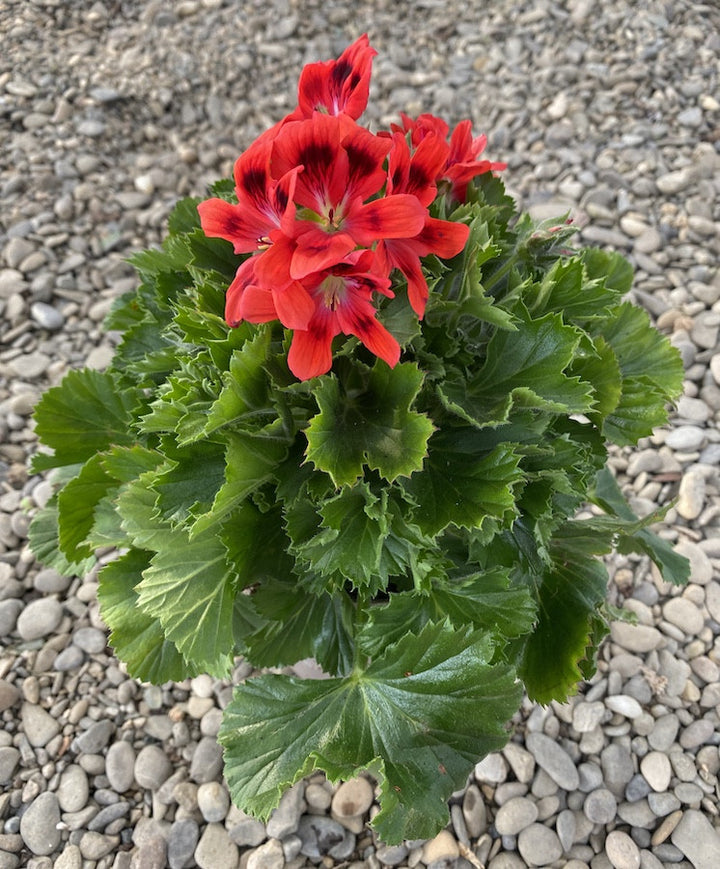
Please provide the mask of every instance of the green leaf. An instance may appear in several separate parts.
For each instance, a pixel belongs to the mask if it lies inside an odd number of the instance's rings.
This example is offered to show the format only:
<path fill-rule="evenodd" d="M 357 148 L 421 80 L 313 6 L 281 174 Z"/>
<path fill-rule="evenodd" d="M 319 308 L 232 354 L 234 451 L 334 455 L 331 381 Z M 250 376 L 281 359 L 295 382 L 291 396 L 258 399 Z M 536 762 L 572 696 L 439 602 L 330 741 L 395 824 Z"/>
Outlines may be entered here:
<path fill-rule="evenodd" d="M 616 516 L 631 526 L 626 528 L 618 527 L 619 539 L 616 544 L 619 552 L 626 553 L 630 552 L 646 554 L 651 558 L 660 570 L 664 580 L 676 585 L 683 585 L 689 580 L 691 571 L 690 563 L 687 558 L 674 551 L 669 542 L 655 534 L 643 525 L 658 522 L 662 515 L 653 514 L 641 520 L 635 515 L 627 503 L 615 479 L 609 469 L 604 468 L 597 475 L 594 491 L 590 493 L 590 498 L 612 516 Z"/>
<path fill-rule="evenodd" d="M 622 378 L 618 362 L 613 350 L 601 336 L 597 336 L 592 342 L 581 342 L 580 351 L 572 364 L 571 372 L 592 384 L 594 404 L 592 409 L 586 414 L 597 424 L 602 425 L 605 419 L 615 411 L 619 403 L 622 391 Z"/>
<path fill-rule="evenodd" d="M 402 486 L 417 504 L 413 520 L 424 533 L 434 535 L 450 524 L 466 528 L 481 528 L 484 523 L 496 520 L 501 523 L 508 521 L 515 515 L 516 490 L 525 477 L 519 467 L 520 457 L 515 451 L 513 444 L 502 443 L 489 451 L 482 449 L 482 437 L 479 432 L 473 431 L 480 443 L 474 449 L 464 449 L 458 445 L 457 430 L 449 429 L 433 435 L 429 443 L 429 454 L 423 470 L 416 473 Z"/>
<path fill-rule="evenodd" d="M 175 525 L 194 521 L 198 516 L 207 513 L 223 483 L 226 467 L 225 452 L 221 444 L 203 441 L 177 449 L 168 445 L 166 455 L 170 462 L 156 477 L 152 484 L 152 488 L 158 495 L 156 506 L 163 518 Z"/>
<path fill-rule="evenodd" d="M 528 309 L 535 317 L 550 312 L 562 314 L 565 323 L 584 323 L 594 316 L 602 315 L 609 307 L 617 302 L 617 293 L 605 286 L 602 280 L 588 281 L 583 261 L 579 256 L 573 258 L 557 260 L 538 284 L 531 284 L 523 299 Z"/>
<path fill-rule="evenodd" d="M 173 643 L 166 638 L 159 621 L 138 608 L 138 598 L 135 588 L 148 565 L 151 553 L 132 549 L 104 567 L 99 574 L 98 597 L 102 618 L 111 630 L 110 641 L 116 653 L 128 665 L 128 671 L 134 678 L 157 684 L 173 681 L 181 681 L 201 671 L 190 662 L 185 660 Z"/>
<path fill-rule="evenodd" d="M 597 248 L 589 248 L 584 250 L 580 254 L 587 274 L 590 279 L 601 282 L 605 288 L 620 296 L 624 295 L 631 290 L 633 279 L 633 270 L 629 262 L 620 253 L 607 251 Z"/>
<path fill-rule="evenodd" d="M 317 468 L 330 474 L 337 487 L 353 483 L 362 475 L 364 463 L 376 470 L 390 483 L 400 476 L 408 476 L 422 466 L 428 439 L 433 430 L 432 422 L 424 415 L 410 409 L 422 385 L 423 375 L 414 363 L 403 363 L 391 368 L 379 360 L 369 374 L 366 390 L 358 393 L 343 393 L 336 376 L 320 377 L 314 391 L 320 412 L 312 418 L 306 432 L 308 442 L 307 457 Z"/>
<path fill-rule="evenodd" d="M 260 584 L 253 596 L 254 607 L 268 621 L 259 631 L 246 639 L 247 651 L 246 656 L 256 667 L 274 667 L 293 664 L 300 660 L 313 657 L 327 673 L 346 675 L 352 668 L 354 654 L 353 633 L 354 607 L 346 593 L 310 595 L 306 589 L 296 583 L 267 581 Z"/>
<path fill-rule="evenodd" d="M 226 426 L 238 426 L 255 430 L 273 421 L 277 414 L 271 404 L 268 393 L 268 376 L 264 367 L 269 352 L 271 333 L 267 328 L 257 333 L 253 339 L 245 342 L 242 347 L 233 351 L 228 370 L 222 376 L 223 387 L 221 393 L 208 412 L 204 430 L 206 435 Z"/>
<path fill-rule="evenodd" d="M 274 476 L 278 467 L 288 454 L 288 440 L 285 434 L 280 419 L 257 433 L 234 431 L 226 431 L 227 446 L 223 463 L 225 473 L 225 477 L 209 509 L 197 517 L 191 532 L 193 536 L 209 529 L 220 522 L 239 506 L 245 498 Z"/>
<path fill-rule="evenodd" d="M 201 200 L 197 198 L 186 197 L 178 201 L 169 216 L 168 221 L 168 231 L 172 234 L 187 232 L 200 228 L 200 220 L 197 207 Z"/>
<path fill-rule="evenodd" d="M 120 389 L 112 375 L 89 369 L 69 371 L 59 386 L 49 389 L 40 399 L 35 409 L 36 433 L 44 444 L 55 451 L 55 456 L 37 454 L 32 466 L 36 471 L 85 461 L 115 445 L 131 445 L 135 440 L 131 427 L 133 409 L 138 405 L 140 397 L 136 390 Z"/>
<path fill-rule="evenodd" d="M 137 587 L 139 607 L 145 612 L 160 621 L 167 637 L 176 645 L 184 657 L 213 675 L 220 677 L 228 675 L 235 646 L 232 617 L 237 583 L 235 572 L 228 564 L 227 550 L 216 534 L 211 532 L 189 540 L 187 535 L 179 529 L 166 536 L 163 549 L 152 556 L 151 565 L 144 571 L 142 580 Z"/>
<path fill-rule="evenodd" d="M 417 635 L 428 622 L 439 622 L 447 617 L 455 628 L 467 626 L 496 633 L 498 640 L 519 636 L 528 633 L 532 627 L 536 613 L 536 606 L 527 587 L 510 587 L 508 570 L 504 568 L 493 568 L 482 573 L 474 573 L 461 579 L 434 581 L 429 591 L 424 593 L 415 591 L 393 594 L 388 603 L 371 607 L 369 619 L 361 631 L 359 642 L 368 655 L 374 656 L 409 632 Z"/>
<path fill-rule="evenodd" d="M 447 801 L 453 791 L 463 786 L 473 765 L 486 753 L 501 747 L 508 738 L 502 723 L 514 713 L 522 695 L 510 667 L 491 663 L 494 649 L 487 636 L 441 624 L 427 626 L 418 637 L 407 635 L 366 668 L 342 679 L 307 680 L 271 675 L 259 676 L 238 687 L 228 709 L 218 738 L 225 748 L 225 773 L 234 801 L 243 809 L 266 820 L 285 789 L 314 769 L 323 769 L 333 783 L 369 768 L 381 781 L 380 812 L 372 822 L 380 839 L 391 844 L 406 839 L 433 837 L 448 821 Z"/>
<path fill-rule="evenodd" d="M 610 541 L 583 528 L 581 523 L 568 522 L 556 535 L 551 545 L 552 562 L 538 579 L 538 623 L 524 646 L 519 671 L 531 700 L 545 704 L 553 700 L 564 701 L 577 690 L 578 682 L 587 677 L 588 667 L 584 664 L 593 651 L 592 640 L 601 606 L 606 598 L 608 577 L 606 568 L 597 556 L 611 551 Z"/>
<path fill-rule="evenodd" d="M 447 409 L 478 426 L 494 426 L 507 421 L 512 407 L 529 407 L 567 413 L 587 411 L 592 405 L 591 387 L 578 378 L 567 376 L 564 372 L 573 360 L 581 335 L 574 327 L 564 325 L 559 315 L 549 314 L 537 320 L 529 320 L 526 315 L 516 311 L 523 321 L 516 332 L 498 330 L 488 343 L 486 359 L 477 372 L 466 381 L 451 381 L 445 383 L 439 393 Z"/>
<path fill-rule="evenodd" d="M 340 588 L 344 583 L 344 579 L 350 580 L 355 587 L 368 587 L 375 593 L 382 584 L 382 579 L 379 574 L 380 558 L 384 538 L 388 530 L 385 502 L 372 494 L 367 483 L 359 483 L 352 487 L 344 487 L 337 496 L 325 502 L 319 511 L 323 521 L 317 533 L 296 549 L 297 555 L 309 564 L 312 570 L 326 577 L 341 574 Z M 318 582 L 313 578 L 313 587 Z"/>
<path fill-rule="evenodd" d="M 96 560 L 94 556 L 82 558 L 78 561 L 69 561 L 60 549 L 59 540 L 57 494 L 55 495 L 34 516 L 29 527 L 28 536 L 30 548 L 39 562 L 65 576 L 84 576 L 94 567 Z"/>
<path fill-rule="evenodd" d="M 71 480 L 59 491 L 57 500 L 58 508 L 59 543 L 62 553 L 73 563 L 92 556 L 94 549 L 84 541 L 95 523 L 95 510 L 100 501 L 106 496 L 111 489 L 117 488 L 117 482 L 106 470 L 104 466 L 105 454 L 100 453 L 87 461 L 75 479 Z"/>

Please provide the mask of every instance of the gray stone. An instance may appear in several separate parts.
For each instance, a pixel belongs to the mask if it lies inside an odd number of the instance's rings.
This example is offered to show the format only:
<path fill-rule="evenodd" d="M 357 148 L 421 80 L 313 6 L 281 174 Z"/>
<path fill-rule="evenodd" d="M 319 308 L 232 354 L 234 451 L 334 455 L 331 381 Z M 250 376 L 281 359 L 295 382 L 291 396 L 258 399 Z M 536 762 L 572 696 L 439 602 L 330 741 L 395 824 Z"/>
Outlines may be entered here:
<path fill-rule="evenodd" d="M 561 843 L 564 853 L 568 852 L 571 848 L 575 839 L 577 828 L 577 823 L 575 814 L 571 809 L 567 809 L 560 812 L 556 820 L 556 831 Z"/>
<path fill-rule="evenodd" d="M 247 817 L 232 825 L 229 829 L 229 834 L 231 839 L 239 846 L 245 846 L 254 847 L 262 843 L 265 839 L 267 834 L 265 826 L 262 822 L 251 817 Z"/>
<path fill-rule="evenodd" d="M 62 852 L 58 857 L 53 865 L 53 869 L 82 869 L 82 855 L 77 845 L 68 843 L 65 847 Z"/>
<path fill-rule="evenodd" d="M 587 733 L 593 731 L 601 722 L 605 714 L 605 708 L 602 702 L 598 701 L 590 702 L 581 702 L 575 704 L 573 708 L 573 714 L 572 721 L 574 729 L 579 733 Z"/>
<path fill-rule="evenodd" d="M 690 520 L 696 519 L 702 511 L 705 501 L 707 488 L 704 475 L 699 470 L 689 469 L 681 479 L 676 507 L 679 514 L 684 518 Z"/>
<path fill-rule="evenodd" d="M 172 773 L 172 766 L 164 751 L 158 745 L 148 745 L 141 749 L 137 756 L 134 766 L 134 778 L 140 786 L 152 790 L 158 789 Z"/>
<path fill-rule="evenodd" d="M 645 653 L 657 648 L 662 644 L 663 640 L 662 636 L 656 628 L 646 625 L 633 625 L 626 622 L 613 622 L 611 626 L 611 636 L 613 641 L 626 650 L 632 652 Z"/>
<path fill-rule="evenodd" d="M 642 774 L 654 791 L 659 792 L 666 791 L 670 783 L 672 772 L 670 761 L 665 753 L 653 751 L 643 757 L 640 763 L 640 767 Z"/>
<path fill-rule="evenodd" d="M 46 594 L 61 593 L 67 590 L 72 581 L 72 577 L 67 577 L 50 568 L 46 568 L 39 571 L 34 578 L 33 583 L 35 589 L 39 592 Z"/>
<path fill-rule="evenodd" d="M 57 791 L 58 802 L 61 810 L 65 812 L 77 812 L 86 805 L 89 794 L 89 785 L 86 772 L 79 766 L 73 764 L 69 766 L 62 772 Z"/>
<path fill-rule="evenodd" d="M 312 859 L 320 859 L 329 856 L 341 859 L 340 854 L 346 852 L 350 843 L 354 849 L 355 838 L 353 834 L 336 821 L 326 816 L 318 816 L 304 815 L 300 819 L 297 829 L 297 833 L 302 842 L 300 853 Z"/>
<path fill-rule="evenodd" d="M 600 758 L 605 786 L 616 796 L 622 795 L 626 786 L 634 774 L 633 760 L 628 749 L 618 743 L 612 743 L 602 750 Z"/>
<path fill-rule="evenodd" d="M 22 601 L 15 599 L 7 599 L 5 600 L 0 600 L 0 637 L 8 637 L 15 631 L 19 615 L 23 609 Z"/>
<path fill-rule="evenodd" d="M 61 840 L 61 832 L 58 828 L 60 821 L 60 812 L 57 797 L 53 792 L 43 792 L 35 798 L 21 817 L 19 831 L 26 846 L 33 854 L 40 856 L 52 854 L 58 847 Z"/>
<path fill-rule="evenodd" d="M 191 760 L 190 777 L 199 784 L 211 781 L 219 777 L 222 769 L 222 748 L 213 737 L 202 737 L 198 743 Z"/>
<path fill-rule="evenodd" d="M 376 851 L 376 857 L 384 866 L 397 866 L 404 862 L 408 855 L 408 850 L 406 846 L 402 844 L 391 846 L 386 845 L 379 847 Z"/>
<path fill-rule="evenodd" d="M 10 781 L 20 761 L 20 753 L 18 749 L 12 746 L 2 746 L 0 749 L 0 785 L 7 783 Z"/>
<path fill-rule="evenodd" d="M 167 859 L 170 869 L 183 869 L 193 856 L 199 837 L 199 827 L 195 820 L 187 818 L 180 820 L 175 820 L 170 829 L 167 846 Z"/>
<path fill-rule="evenodd" d="M 53 632 L 59 625 L 63 615 L 63 610 L 61 605 L 55 598 L 48 597 L 35 600 L 26 605 L 18 617 L 16 628 L 18 633 L 23 640 L 30 641 L 44 637 Z"/>
<path fill-rule="evenodd" d="M 709 741 L 715 733 L 715 726 L 710 718 L 704 718 L 694 721 L 685 728 L 680 735 L 679 742 L 682 748 L 687 749 L 693 749 Z"/>
<path fill-rule="evenodd" d="M 374 798 L 373 787 L 365 777 L 359 777 L 342 783 L 334 795 L 331 804 L 333 814 L 338 817 L 347 818 L 365 814 L 370 808 Z"/>
<path fill-rule="evenodd" d="M 53 664 L 53 668 L 60 672 L 68 672 L 76 669 L 81 666 L 86 657 L 82 650 L 71 644 L 61 651 L 54 660 Z"/>
<path fill-rule="evenodd" d="M 579 776 L 574 763 L 568 754 L 562 749 L 558 743 L 541 733 L 529 733 L 526 738 L 526 744 L 539 766 L 561 787 L 569 791 L 577 789 L 579 782 Z"/>
<path fill-rule="evenodd" d="M 105 748 L 115 729 L 113 723 L 107 719 L 103 719 L 95 722 L 85 731 L 78 736 L 74 742 L 74 746 L 77 751 L 87 754 L 96 754 Z"/>
<path fill-rule="evenodd" d="M 62 328 L 65 321 L 62 313 L 50 305 L 43 302 L 36 302 L 31 305 L 30 313 L 33 319 L 40 327 L 52 331 L 56 331 Z"/>
<path fill-rule="evenodd" d="M 97 861 L 114 851 L 117 847 L 118 841 L 117 837 L 109 836 L 93 831 L 88 831 L 82 834 L 79 844 L 79 848 L 84 859 Z"/>
<path fill-rule="evenodd" d="M 563 848 L 559 838 L 554 831 L 540 823 L 534 823 L 522 830 L 519 834 L 517 844 L 520 854 L 529 865 L 536 866 L 549 865 L 562 857 Z"/>
<path fill-rule="evenodd" d="M 695 869 L 716 869 L 720 864 L 720 836 L 703 813 L 689 809 L 684 812 L 680 821 L 671 834 L 671 841 L 690 861 Z"/>
<path fill-rule="evenodd" d="M 282 843 L 277 839 L 271 838 L 266 842 L 253 850 L 249 855 L 247 859 L 247 869 L 283 869 L 285 862 L 285 858 Z"/>
<path fill-rule="evenodd" d="M 199 841 L 194 853 L 194 858 L 200 869 L 236 869 L 239 857 L 238 848 L 230 838 L 222 825 L 216 823 L 212 823 L 207 825 Z"/>
<path fill-rule="evenodd" d="M 34 747 L 43 747 L 60 732 L 60 724 L 47 711 L 37 704 L 25 702 L 22 706 L 21 712 L 22 726 L 29 743 Z"/>
<path fill-rule="evenodd" d="M 204 819 L 209 822 L 220 822 L 226 817 L 230 804 L 230 800 L 229 795 L 225 787 L 220 782 L 214 781 L 201 784 L 198 788 L 197 795 L 198 806 Z"/>
<path fill-rule="evenodd" d="M 272 813 L 266 824 L 268 838 L 281 839 L 296 831 L 302 814 L 305 808 L 304 794 L 305 782 L 299 782 L 283 793 L 282 797 L 278 806 Z"/>
<path fill-rule="evenodd" d="M 531 799 L 524 797 L 517 797 L 509 800 L 500 807 L 495 818 L 495 827 L 500 835 L 515 835 L 537 820 L 538 812 L 537 804 Z"/>
<path fill-rule="evenodd" d="M 583 811 L 586 817 L 595 824 L 606 824 L 612 821 L 616 814 L 617 804 L 615 796 L 607 788 L 598 788 L 587 795 L 583 807 Z"/>
<path fill-rule="evenodd" d="M 14 684 L 3 679 L 0 679 L 0 713 L 14 706 L 20 697 L 20 691 Z"/>
<path fill-rule="evenodd" d="M 637 845 L 627 833 L 617 830 L 615 830 L 609 833 L 605 841 L 605 853 L 615 869 L 640 869 L 641 861 L 640 851 Z"/>
<path fill-rule="evenodd" d="M 106 648 L 107 640 L 105 632 L 96 628 L 88 627 L 83 627 L 76 630 L 72 637 L 72 643 L 88 654 L 96 654 L 103 651 Z"/>
<path fill-rule="evenodd" d="M 119 793 L 124 793 L 132 786 L 134 779 L 134 769 L 136 757 L 133 747 L 127 741 L 119 741 L 112 744 L 108 750 L 106 758 L 106 768 L 105 773 L 113 790 Z"/>

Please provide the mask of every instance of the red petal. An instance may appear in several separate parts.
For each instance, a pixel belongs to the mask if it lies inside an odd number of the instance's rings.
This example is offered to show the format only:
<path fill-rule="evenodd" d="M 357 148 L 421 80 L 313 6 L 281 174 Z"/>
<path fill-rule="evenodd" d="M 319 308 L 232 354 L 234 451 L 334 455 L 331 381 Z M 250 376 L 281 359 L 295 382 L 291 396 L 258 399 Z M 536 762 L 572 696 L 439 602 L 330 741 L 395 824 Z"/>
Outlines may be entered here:
<path fill-rule="evenodd" d="M 379 191 L 386 181 L 386 172 L 384 168 L 384 160 L 392 146 L 392 141 L 386 137 L 379 137 L 354 124 L 343 137 L 342 146 L 348 156 L 348 178 L 343 197 L 346 202 L 356 197 L 363 201 Z"/>
<path fill-rule="evenodd" d="M 310 223 L 309 228 L 297 237 L 297 245 L 290 264 L 290 274 L 293 279 L 300 279 L 314 272 L 322 271 L 344 260 L 355 246 L 355 240 L 346 232 L 329 233 Z"/>
<path fill-rule="evenodd" d="M 422 270 L 418 253 L 414 248 L 414 238 L 412 241 L 400 240 L 390 240 L 385 243 L 387 257 L 391 266 L 400 270 L 407 279 L 408 289 L 408 299 L 413 309 L 419 318 L 423 317 L 429 293 L 427 283 Z"/>
<path fill-rule="evenodd" d="M 345 299 L 338 307 L 336 313 L 338 323 L 343 333 L 354 335 L 374 354 L 385 361 L 391 368 L 399 361 L 400 353 L 400 345 L 390 332 L 375 319 L 375 310 L 371 303 L 361 298 L 355 293 L 350 288 Z"/>
<path fill-rule="evenodd" d="M 253 219 L 257 216 L 253 212 L 248 213 L 238 206 L 217 198 L 212 198 L 200 203 L 197 207 L 201 222 L 202 229 L 207 236 L 222 238 L 233 243 L 235 253 L 248 253 L 256 250 L 258 246 L 258 238 L 264 235 L 267 230 L 267 224 Z"/>
<path fill-rule="evenodd" d="M 433 218 L 427 218 L 423 229 L 412 241 L 417 245 L 416 250 L 423 256 L 432 253 L 443 259 L 449 259 L 462 251 L 468 239 L 470 230 L 465 224 Z"/>
<path fill-rule="evenodd" d="M 278 319 L 278 313 L 274 304 L 272 292 L 266 288 L 251 284 L 245 288 L 241 297 L 239 309 L 240 319 L 253 323 L 262 323 Z"/>
<path fill-rule="evenodd" d="M 344 124 L 337 118 L 316 114 L 311 119 L 290 123 L 284 126 L 273 143 L 272 167 L 275 177 L 281 177 L 300 166 L 304 168 L 297 178 L 294 198 L 297 204 L 321 212 L 327 203 L 337 203 L 341 201 L 347 187 L 348 175 L 347 154 L 340 146 Z"/>
<path fill-rule="evenodd" d="M 378 53 L 370 47 L 367 35 L 363 34 L 358 40 L 347 48 L 337 60 L 307 65 L 302 71 L 299 83 L 298 98 L 298 108 L 305 117 L 311 116 L 314 111 L 324 111 L 331 115 L 336 115 L 342 112 L 357 120 L 367 106 L 372 58 Z"/>
<path fill-rule="evenodd" d="M 255 271 L 256 257 L 250 257 L 239 266 L 233 280 L 228 288 L 226 296 L 225 315 L 226 322 L 233 327 L 246 318 L 243 309 L 243 298 L 248 286 L 255 283 L 256 277 Z"/>
<path fill-rule="evenodd" d="M 371 201 L 363 205 L 353 206 L 347 217 L 343 222 L 343 226 L 360 245 L 369 245 L 379 238 L 406 238 L 415 236 L 422 228 L 428 213 L 416 197 L 408 194 L 398 194 Z"/>
<path fill-rule="evenodd" d="M 333 338 L 337 332 L 332 314 L 323 306 L 319 306 L 315 316 L 308 325 L 308 329 L 295 331 L 288 355 L 288 367 L 301 381 L 325 373 L 332 367 L 332 354 L 331 347 Z"/>
<path fill-rule="evenodd" d="M 274 231 L 271 237 L 272 243 L 266 250 L 256 257 L 256 263 L 255 267 L 258 284 L 276 289 L 283 289 L 293 281 L 289 269 L 291 259 L 295 246 L 293 241 L 279 231 Z"/>
<path fill-rule="evenodd" d="M 286 328 L 303 330 L 308 328 L 309 323 L 316 309 L 316 304 L 305 288 L 298 282 L 294 282 L 283 290 L 272 290 L 272 296 L 277 313 L 277 317 Z"/>

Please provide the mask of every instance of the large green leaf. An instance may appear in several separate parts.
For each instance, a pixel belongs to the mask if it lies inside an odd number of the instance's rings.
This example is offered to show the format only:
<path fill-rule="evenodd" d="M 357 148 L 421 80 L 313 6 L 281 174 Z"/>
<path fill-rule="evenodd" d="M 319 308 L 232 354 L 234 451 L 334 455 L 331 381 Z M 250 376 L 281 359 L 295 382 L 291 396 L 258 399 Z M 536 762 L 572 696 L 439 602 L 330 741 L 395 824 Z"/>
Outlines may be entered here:
<path fill-rule="evenodd" d="M 629 292 L 632 286 L 633 276 L 632 266 L 621 254 L 596 248 L 587 248 L 580 253 L 587 274 L 590 279 L 600 281 L 609 290 L 619 296 L 624 295 Z"/>
<path fill-rule="evenodd" d="M 180 524 L 192 521 L 209 510 L 218 492 L 223 484 L 226 467 L 225 452 L 222 444 L 203 441 L 180 448 L 167 445 L 165 452 L 171 464 L 156 476 L 151 486 L 158 495 L 156 506 L 161 516 L 174 524 Z"/>
<path fill-rule="evenodd" d="M 246 639 L 247 650 L 246 657 L 255 665 L 261 667 L 274 667 L 293 664 L 300 660 L 312 657 L 330 674 L 346 675 L 352 668 L 354 651 L 353 636 L 354 606 L 346 593 L 313 595 L 307 593 L 306 589 L 296 583 L 266 581 L 261 584 L 253 596 L 254 608 L 268 621 L 261 629 Z"/>
<path fill-rule="evenodd" d="M 515 312 L 521 320 L 516 331 L 497 330 L 489 342 L 484 363 L 466 381 L 457 379 L 446 382 L 438 392 L 448 410 L 478 426 L 495 426 L 507 421 L 512 407 L 529 407 L 564 413 L 585 412 L 592 407 L 592 391 L 588 383 L 564 373 L 572 361 L 581 336 L 580 332 L 573 327 L 564 325 L 560 314 L 548 314 L 538 319 L 530 319 L 521 309 Z"/>
<path fill-rule="evenodd" d="M 204 532 L 225 519 L 232 511 L 236 510 L 247 496 L 274 477 L 278 467 L 287 455 L 289 443 L 280 419 L 257 432 L 227 431 L 225 437 L 227 444 L 224 460 L 225 477 L 209 509 L 199 515 L 192 528 L 192 536 Z"/>
<path fill-rule="evenodd" d="M 463 786 L 472 767 L 485 753 L 500 748 L 508 738 L 503 724 L 515 711 L 522 695 L 510 667 L 491 663 L 494 651 L 490 638 L 467 629 L 454 630 L 447 624 L 428 625 L 418 636 L 407 635 L 364 670 L 356 669 L 349 677 L 310 681 L 274 675 L 259 676 L 238 687 L 228 709 L 218 738 L 225 748 L 225 773 L 234 801 L 242 808 L 266 820 L 286 788 L 314 769 L 323 769 L 332 781 L 351 777 L 368 768 L 381 780 L 380 812 L 372 822 L 380 838 L 387 843 L 434 836 L 448 821 L 447 801 L 453 791 Z"/>
<path fill-rule="evenodd" d="M 578 256 L 556 261 L 539 283 L 530 285 L 523 300 L 534 317 L 550 312 L 562 314 L 565 322 L 583 324 L 592 317 L 603 314 L 609 306 L 617 302 L 617 294 L 606 287 L 603 280 L 588 281 L 583 262 Z"/>
<path fill-rule="evenodd" d="M 63 553 L 71 562 L 90 557 L 93 553 L 93 547 L 87 544 L 86 538 L 95 522 L 95 509 L 110 490 L 117 487 L 117 482 L 107 471 L 104 466 L 105 454 L 99 453 L 86 462 L 77 477 L 70 481 L 59 491 L 57 500 L 58 510 L 59 545 Z"/>
<path fill-rule="evenodd" d="M 410 409 L 422 384 L 423 375 L 414 363 L 400 363 L 392 369 L 379 360 L 368 375 L 366 390 L 344 394 L 336 377 L 328 376 L 320 379 L 314 391 L 320 410 L 311 420 L 306 432 L 308 442 L 307 457 L 317 468 L 330 474 L 336 485 L 351 484 L 362 475 L 365 464 L 391 482 L 400 476 L 408 476 L 422 466 L 428 439 L 433 430 L 432 422 L 423 414 Z"/>
<path fill-rule="evenodd" d="M 351 581 L 355 587 L 370 588 L 374 594 L 382 584 L 379 574 L 381 550 L 389 527 L 384 500 L 372 494 L 367 484 L 359 483 L 352 487 L 344 487 L 338 495 L 324 502 L 320 510 L 322 521 L 317 533 L 295 549 L 298 557 L 309 564 L 311 571 L 328 578 L 340 574 L 339 588 L 343 586 L 346 579 Z"/>
<path fill-rule="evenodd" d="M 160 621 L 167 637 L 176 645 L 184 657 L 218 677 L 227 676 L 235 646 L 233 627 L 233 604 L 237 590 L 237 580 L 234 570 L 229 566 L 227 551 L 221 540 L 212 531 L 198 536 L 192 540 L 180 529 L 168 535 L 162 550 L 153 555 L 150 567 L 144 571 L 142 580 L 137 587 L 139 606 L 144 612 Z"/>
<path fill-rule="evenodd" d="M 70 371 L 59 386 L 51 388 L 42 396 L 35 409 L 36 433 L 43 443 L 55 451 L 54 457 L 38 453 L 32 464 L 36 471 L 85 461 L 114 445 L 131 445 L 135 440 L 131 427 L 133 409 L 139 404 L 140 396 L 134 389 L 121 389 L 111 374 L 87 369 Z"/>
<path fill-rule="evenodd" d="M 556 535 L 551 544 L 551 564 L 537 577 L 538 623 L 524 645 L 519 671 L 531 699 L 546 704 L 553 700 L 565 701 L 588 672 L 587 661 L 594 651 L 592 639 L 598 627 L 597 621 L 600 609 L 606 598 L 608 578 L 607 570 L 598 555 L 607 554 L 611 550 L 610 537 L 594 534 L 581 523 L 568 522 Z"/>
<path fill-rule="evenodd" d="M 174 643 L 167 639 L 159 620 L 150 616 L 138 607 L 138 596 L 135 588 L 141 579 L 142 571 L 148 567 L 151 553 L 131 548 L 127 553 L 103 567 L 99 575 L 98 598 L 103 619 L 111 631 L 110 642 L 118 656 L 127 664 L 129 673 L 135 678 L 145 681 L 160 684 L 170 681 L 180 681 L 196 674 L 202 670 L 183 658 Z"/>
<path fill-rule="evenodd" d="M 402 486 L 417 503 L 413 519 L 423 532 L 434 535 L 450 524 L 467 528 L 479 528 L 494 520 L 504 522 L 514 516 L 516 492 L 524 477 L 519 465 L 520 459 L 512 444 L 503 443 L 488 451 L 482 449 L 481 434 L 474 432 L 480 442 L 477 452 L 458 446 L 457 430 L 450 429 L 431 436 L 429 443 L 429 454 L 423 470 L 416 473 Z"/>
<path fill-rule="evenodd" d="M 469 626 L 495 632 L 502 638 L 517 637 L 529 632 L 536 616 L 536 605 L 527 587 L 509 585 L 508 569 L 495 568 L 455 580 L 434 581 L 428 592 L 413 591 L 393 594 L 388 603 L 371 607 L 368 622 L 364 625 L 359 638 L 360 646 L 371 655 L 380 654 L 388 644 L 395 642 L 408 632 L 418 634 L 428 622 L 438 622 L 448 617 L 454 627 Z"/>
<path fill-rule="evenodd" d="M 95 566 L 96 558 L 92 557 L 82 558 L 78 561 L 69 561 L 60 548 L 59 537 L 57 495 L 54 495 L 43 508 L 38 511 L 30 523 L 28 535 L 30 548 L 39 562 L 65 576 L 84 576 Z"/>

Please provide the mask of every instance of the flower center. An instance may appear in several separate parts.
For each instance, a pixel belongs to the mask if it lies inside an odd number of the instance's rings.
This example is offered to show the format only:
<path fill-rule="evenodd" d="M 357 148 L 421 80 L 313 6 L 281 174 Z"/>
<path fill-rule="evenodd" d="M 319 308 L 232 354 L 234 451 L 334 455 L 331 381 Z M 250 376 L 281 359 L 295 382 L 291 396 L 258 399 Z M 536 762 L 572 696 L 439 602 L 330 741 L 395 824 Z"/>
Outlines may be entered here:
<path fill-rule="evenodd" d="M 344 279 L 335 275 L 330 275 L 323 280 L 319 287 L 319 290 L 323 297 L 323 302 L 328 310 L 335 311 L 340 303 L 342 302 L 346 287 Z"/>

